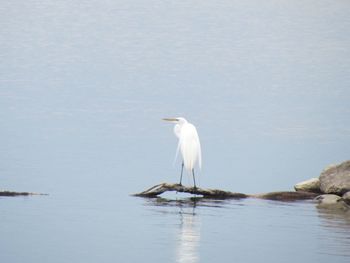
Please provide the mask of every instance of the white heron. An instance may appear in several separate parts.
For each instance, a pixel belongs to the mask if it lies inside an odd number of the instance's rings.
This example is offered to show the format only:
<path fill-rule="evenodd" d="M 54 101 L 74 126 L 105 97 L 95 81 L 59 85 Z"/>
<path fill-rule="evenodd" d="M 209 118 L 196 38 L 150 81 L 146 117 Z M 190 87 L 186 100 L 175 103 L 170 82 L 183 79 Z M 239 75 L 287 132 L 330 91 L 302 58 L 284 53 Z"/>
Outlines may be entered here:
<path fill-rule="evenodd" d="M 196 163 L 201 170 L 201 149 L 200 142 L 196 127 L 192 124 L 188 122 L 185 118 L 181 117 L 174 118 L 164 118 L 163 120 L 171 122 L 175 124 L 174 128 L 174 132 L 176 136 L 177 136 L 179 140 L 177 149 L 176 154 L 176 158 L 180 149 L 182 156 L 182 163 L 180 181 L 180 185 L 182 185 L 182 180 L 183 168 L 185 167 L 188 172 L 192 173 L 194 185 L 194 188 L 196 188 L 196 184 L 194 170 Z"/>

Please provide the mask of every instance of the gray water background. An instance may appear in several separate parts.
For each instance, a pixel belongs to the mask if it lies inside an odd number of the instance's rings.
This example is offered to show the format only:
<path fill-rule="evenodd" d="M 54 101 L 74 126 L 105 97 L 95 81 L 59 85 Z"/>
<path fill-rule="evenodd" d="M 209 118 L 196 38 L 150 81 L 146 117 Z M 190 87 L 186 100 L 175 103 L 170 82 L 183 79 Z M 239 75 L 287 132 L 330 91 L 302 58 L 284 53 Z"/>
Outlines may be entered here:
<path fill-rule="evenodd" d="M 0 198 L 0 255 L 3 262 L 205 262 L 254 262 L 263 260 L 273 262 L 293 262 L 298 258 L 310 262 L 348 262 L 350 255 L 350 222 L 348 214 L 318 209 L 310 202 L 285 203 L 251 200 L 216 202 L 157 202 L 128 196 L 160 182 L 178 182 L 180 163 L 173 164 L 176 144 L 171 125 L 161 122 L 162 117 L 183 116 L 196 125 L 202 142 L 203 168 L 198 175 L 199 186 L 249 193 L 291 189 L 295 183 L 318 175 L 326 165 L 349 159 L 350 129 L 349 114 L 350 88 L 350 3 L 346 1 L 77 1 L 14 1 L 0 3 L 0 189 L 49 193 L 48 197 Z M 189 177 L 184 177 L 186 185 L 192 183 Z"/>

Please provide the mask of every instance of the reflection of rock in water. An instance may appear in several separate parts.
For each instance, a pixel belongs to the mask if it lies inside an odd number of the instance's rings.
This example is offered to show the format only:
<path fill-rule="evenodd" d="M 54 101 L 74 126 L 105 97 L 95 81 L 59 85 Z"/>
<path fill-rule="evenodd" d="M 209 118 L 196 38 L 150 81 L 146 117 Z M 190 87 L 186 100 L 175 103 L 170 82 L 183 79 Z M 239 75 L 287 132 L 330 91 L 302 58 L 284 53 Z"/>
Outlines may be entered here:
<path fill-rule="evenodd" d="M 327 231 L 323 233 L 320 239 L 321 245 L 323 240 L 325 240 L 325 246 L 321 248 L 321 253 L 333 255 L 339 255 L 347 257 L 350 257 L 350 210 L 345 210 L 341 208 L 333 207 L 324 207 L 320 206 L 322 207 L 317 207 L 318 213 L 321 220 L 321 226 Z M 334 242 L 329 242 L 330 239 Z"/>
<path fill-rule="evenodd" d="M 179 233 L 178 231 L 178 236 L 176 256 L 176 262 L 187 263 L 192 263 L 199 262 L 199 254 L 200 230 L 200 219 L 198 215 L 195 215 L 193 211 L 188 212 L 180 211 L 180 220 L 181 218 Z"/>

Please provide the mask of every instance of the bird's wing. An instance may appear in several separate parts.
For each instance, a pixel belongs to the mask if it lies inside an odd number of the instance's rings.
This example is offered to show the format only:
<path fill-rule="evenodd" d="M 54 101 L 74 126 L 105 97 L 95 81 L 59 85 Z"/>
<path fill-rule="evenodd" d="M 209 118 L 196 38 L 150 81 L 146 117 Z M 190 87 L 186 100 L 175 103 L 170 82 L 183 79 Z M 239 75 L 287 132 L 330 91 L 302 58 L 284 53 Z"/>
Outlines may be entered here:
<path fill-rule="evenodd" d="M 173 163 L 174 166 L 176 161 L 177 160 L 178 154 L 180 150 L 180 144 L 181 144 L 179 139 L 178 145 L 176 151 L 175 157 Z"/>
<path fill-rule="evenodd" d="M 201 150 L 199 138 L 195 127 L 191 124 L 186 124 L 181 130 L 180 139 L 179 143 L 181 152 L 182 154 L 185 167 L 188 171 L 191 171 L 194 167 L 196 162 L 198 161 L 198 166 L 201 167 Z"/>

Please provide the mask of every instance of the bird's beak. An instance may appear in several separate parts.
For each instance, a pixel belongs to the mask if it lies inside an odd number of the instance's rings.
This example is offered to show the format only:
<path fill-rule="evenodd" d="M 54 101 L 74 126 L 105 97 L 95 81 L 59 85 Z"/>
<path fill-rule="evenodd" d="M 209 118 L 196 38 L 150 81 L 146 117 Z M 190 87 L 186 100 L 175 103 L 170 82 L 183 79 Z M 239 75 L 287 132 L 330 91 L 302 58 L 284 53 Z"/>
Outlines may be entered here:
<path fill-rule="evenodd" d="M 177 122 L 179 120 L 175 118 L 164 118 L 161 120 L 173 122 Z"/>

